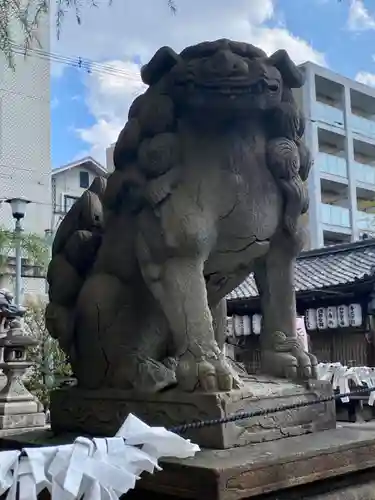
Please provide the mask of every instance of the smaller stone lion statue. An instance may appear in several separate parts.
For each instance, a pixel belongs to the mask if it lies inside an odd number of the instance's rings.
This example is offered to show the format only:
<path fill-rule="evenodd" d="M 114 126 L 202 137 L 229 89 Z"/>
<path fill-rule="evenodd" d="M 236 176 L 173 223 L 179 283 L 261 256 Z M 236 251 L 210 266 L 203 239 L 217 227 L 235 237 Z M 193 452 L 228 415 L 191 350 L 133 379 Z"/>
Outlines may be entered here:
<path fill-rule="evenodd" d="M 307 378 L 316 375 L 316 358 L 303 350 L 296 336 L 293 278 L 295 258 L 303 244 L 299 218 L 308 208 L 306 181 L 312 164 L 309 153 L 301 139 L 304 132 L 304 120 L 293 98 L 292 89 L 303 86 L 303 75 L 283 49 L 269 57 L 260 49 L 245 43 L 219 40 L 188 47 L 179 54 L 167 47 L 161 48 L 141 71 L 142 80 L 150 87 L 130 107 L 128 120 L 120 134 L 114 150 L 114 172 L 105 177 L 97 178 L 67 214 L 56 234 L 48 276 L 50 301 L 46 314 L 48 329 L 69 356 L 79 385 L 86 388 L 113 387 L 155 392 L 177 384 L 181 390 L 228 391 L 238 385 L 238 380 L 223 353 L 226 316 L 225 297 L 253 271 L 261 298 L 264 319 L 261 337 L 263 371 L 276 377 Z"/>

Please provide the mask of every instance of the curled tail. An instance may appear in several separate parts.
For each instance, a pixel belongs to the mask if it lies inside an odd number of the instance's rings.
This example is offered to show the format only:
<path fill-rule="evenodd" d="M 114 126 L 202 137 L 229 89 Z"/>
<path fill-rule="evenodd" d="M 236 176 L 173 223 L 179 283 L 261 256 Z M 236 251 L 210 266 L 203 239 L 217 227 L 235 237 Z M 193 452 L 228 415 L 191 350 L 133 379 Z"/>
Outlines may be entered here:
<path fill-rule="evenodd" d="M 47 278 L 49 286 L 49 303 L 46 310 L 46 326 L 51 336 L 59 341 L 60 346 L 69 358 L 74 369 L 75 354 L 74 339 L 74 306 L 79 293 L 94 263 L 101 241 L 104 225 L 104 217 L 102 200 L 106 187 L 107 181 L 106 177 L 96 177 L 91 185 L 76 202 L 65 216 L 56 233 L 52 248 L 52 259 L 48 267 Z"/>

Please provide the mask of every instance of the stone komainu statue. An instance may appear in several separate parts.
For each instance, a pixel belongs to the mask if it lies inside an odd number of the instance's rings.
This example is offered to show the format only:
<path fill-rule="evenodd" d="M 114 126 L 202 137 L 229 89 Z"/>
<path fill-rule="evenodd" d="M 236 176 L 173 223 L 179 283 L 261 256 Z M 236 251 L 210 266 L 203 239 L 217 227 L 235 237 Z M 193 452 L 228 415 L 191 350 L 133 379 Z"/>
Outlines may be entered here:
<path fill-rule="evenodd" d="M 291 89 L 303 86 L 303 75 L 283 49 L 269 56 L 254 46 L 225 39 L 188 47 L 179 54 L 167 47 L 161 48 L 141 71 L 142 81 L 150 86 L 130 107 L 128 121 L 120 134 L 114 150 L 115 171 L 106 177 L 98 177 L 67 214 L 56 234 L 48 276 L 50 301 L 46 314 L 47 328 L 68 355 L 80 386 L 93 389 L 101 387 L 132 388 L 142 391 L 157 391 L 177 383 L 182 390 L 228 390 L 240 383 L 222 353 L 226 318 L 225 297 L 253 271 L 260 294 L 264 320 L 261 339 L 263 372 L 277 377 L 306 378 L 316 376 L 316 358 L 304 351 L 296 337 L 293 279 L 295 257 L 301 249 L 302 237 L 299 219 L 309 206 L 305 184 L 311 165 L 309 152 L 301 140 L 304 130 L 304 120 L 297 108 Z"/>

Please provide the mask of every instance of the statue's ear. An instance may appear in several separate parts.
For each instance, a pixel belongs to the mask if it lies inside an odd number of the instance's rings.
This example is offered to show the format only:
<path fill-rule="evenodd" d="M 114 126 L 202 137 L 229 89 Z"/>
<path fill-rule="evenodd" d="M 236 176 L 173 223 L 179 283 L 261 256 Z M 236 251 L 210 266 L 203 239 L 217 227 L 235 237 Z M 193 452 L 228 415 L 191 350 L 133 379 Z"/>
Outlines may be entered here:
<path fill-rule="evenodd" d="M 141 77 L 143 82 L 148 85 L 151 85 L 159 81 L 162 76 L 168 72 L 178 62 L 179 58 L 178 54 L 173 51 L 174 50 L 166 46 L 159 49 L 154 55 L 151 59 L 148 64 L 144 65 L 141 69 Z"/>
<path fill-rule="evenodd" d="M 277 51 L 272 55 L 268 59 L 269 63 L 276 67 L 280 72 L 282 76 L 284 83 L 290 88 L 299 88 L 303 86 L 305 80 L 305 76 L 303 72 L 298 68 L 290 58 L 288 54 L 285 50 L 282 49 Z"/>

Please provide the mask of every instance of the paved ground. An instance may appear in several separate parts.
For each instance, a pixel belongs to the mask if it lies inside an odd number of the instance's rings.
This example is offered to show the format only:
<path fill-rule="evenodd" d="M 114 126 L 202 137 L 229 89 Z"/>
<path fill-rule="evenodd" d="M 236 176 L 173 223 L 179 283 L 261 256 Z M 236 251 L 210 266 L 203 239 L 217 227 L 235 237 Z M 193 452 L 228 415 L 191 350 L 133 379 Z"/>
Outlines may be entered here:
<path fill-rule="evenodd" d="M 347 422 L 338 422 L 337 425 L 338 429 L 340 427 L 347 428 L 363 430 L 374 430 L 375 432 L 375 420 L 371 420 L 373 421 L 365 422 L 357 422 L 353 423 Z"/>

